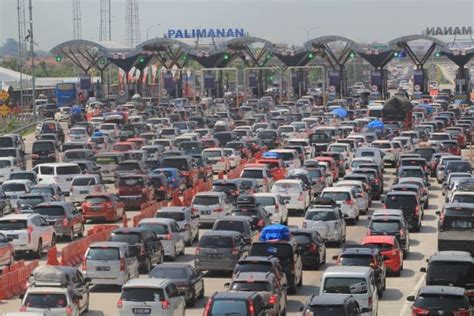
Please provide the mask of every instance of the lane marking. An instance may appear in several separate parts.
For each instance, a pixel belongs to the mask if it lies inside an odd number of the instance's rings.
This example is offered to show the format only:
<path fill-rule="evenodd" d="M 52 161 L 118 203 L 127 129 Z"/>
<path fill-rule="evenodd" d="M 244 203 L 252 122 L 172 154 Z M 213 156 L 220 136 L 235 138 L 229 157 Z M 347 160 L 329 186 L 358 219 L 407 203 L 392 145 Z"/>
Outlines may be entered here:
<path fill-rule="evenodd" d="M 426 277 L 426 273 L 423 273 L 423 274 L 418 281 L 415 286 L 409 293 L 407 296 L 414 295 L 416 296 L 417 293 L 419 289 L 420 289 L 424 282 Z M 406 296 L 405 298 L 405 301 L 401 311 L 400 314 L 400 315 L 404 316 L 404 315 L 408 316 L 412 314 L 408 311 L 411 309 L 411 305 L 414 303 L 406 300 Z"/>

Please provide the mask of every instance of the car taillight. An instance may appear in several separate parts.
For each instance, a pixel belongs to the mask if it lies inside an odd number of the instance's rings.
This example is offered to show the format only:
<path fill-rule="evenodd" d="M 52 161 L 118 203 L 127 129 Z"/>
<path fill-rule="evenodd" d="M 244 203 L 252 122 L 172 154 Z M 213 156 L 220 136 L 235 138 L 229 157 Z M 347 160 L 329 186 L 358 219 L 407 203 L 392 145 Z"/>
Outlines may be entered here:
<path fill-rule="evenodd" d="M 380 180 L 378 179 L 374 179 L 374 183 L 378 185 L 380 182 Z"/>
<path fill-rule="evenodd" d="M 172 234 L 170 233 L 166 235 L 165 235 L 164 239 L 167 240 L 172 240 L 173 238 Z"/>
<path fill-rule="evenodd" d="M 118 309 L 122 309 L 123 305 L 123 303 L 122 299 L 120 299 L 117 301 L 117 305 L 116 305 Z"/>
<path fill-rule="evenodd" d="M 268 300 L 268 304 L 271 305 L 272 305 L 276 304 L 277 300 L 277 299 L 276 295 L 270 295 Z"/>
<path fill-rule="evenodd" d="M 370 310 L 373 306 L 373 302 L 372 297 L 369 297 L 368 300 L 368 307 Z"/>
<path fill-rule="evenodd" d="M 351 199 L 347 199 L 349 200 L 346 200 L 342 203 L 348 205 L 352 205 L 353 204 L 353 200 Z"/>
<path fill-rule="evenodd" d="M 120 271 L 124 272 L 126 267 L 126 265 L 125 258 L 121 258 L 120 263 Z"/>
<path fill-rule="evenodd" d="M 66 311 L 66 315 L 68 316 L 72 316 L 73 315 L 73 311 L 72 307 L 68 306 L 67 306 L 65 310 Z"/>
<path fill-rule="evenodd" d="M 415 211 L 416 216 L 418 216 L 420 211 L 420 207 L 418 206 L 416 206 Z"/>
<path fill-rule="evenodd" d="M 462 309 L 462 310 L 455 311 L 453 312 L 453 316 L 469 316 L 471 315 L 470 311 Z"/>
<path fill-rule="evenodd" d="M 412 315 L 414 316 L 423 315 L 427 315 L 429 314 L 429 310 L 423 308 L 417 307 L 412 307 Z"/>
<path fill-rule="evenodd" d="M 162 303 L 162 309 L 169 309 L 170 307 L 170 302 L 167 300 L 163 300 Z"/>
<path fill-rule="evenodd" d="M 200 247 L 196 247 L 195 252 L 196 256 L 197 255 L 199 254 L 201 250 Z"/>
<path fill-rule="evenodd" d="M 231 250 L 232 255 L 238 255 L 239 253 L 239 248 L 235 247 L 234 246 Z"/>
<path fill-rule="evenodd" d="M 311 253 L 315 253 L 317 252 L 317 248 L 316 244 L 311 244 L 309 248 L 309 250 Z"/>
<path fill-rule="evenodd" d="M 304 200 L 303 193 L 300 193 L 299 196 L 298 200 L 301 201 L 303 201 Z"/>
<path fill-rule="evenodd" d="M 26 312 L 27 310 L 26 306 L 22 305 L 19 310 L 21 312 Z"/>
<path fill-rule="evenodd" d="M 371 231 L 369 227 L 367 230 L 367 235 L 371 235 Z"/>
<path fill-rule="evenodd" d="M 31 241 L 31 235 L 33 231 L 33 227 L 32 226 L 28 226 L 27 228 L 28 242 L 29 244 Z"/>
<path fill-rule="evenodd" d="M 208 316 L 212 302 L 212 300 L 213 299 L 209 298 L 205 306 L 204 313 L 203 311 L 203 316 Z"/>
<path fill-rule="evenodd" d="M 255 309 L 253 303 L 254 302 L 249 301 L 249 308 L 248 306 L 249 312 L 249 316 L 254 316 L 255 314 Z"/>
<path fill-rule="evenodd" d="M 214 212 L 223 212 L 223 208 L 216 208 L 218 209 L 214 209 Z"/>
<path fill-rule="evenodd" d="M 67 226 L 68 224 L 69 223 L 67 218 L 64 218 L 62 222 L 63 227 L 64 226 Z"/>

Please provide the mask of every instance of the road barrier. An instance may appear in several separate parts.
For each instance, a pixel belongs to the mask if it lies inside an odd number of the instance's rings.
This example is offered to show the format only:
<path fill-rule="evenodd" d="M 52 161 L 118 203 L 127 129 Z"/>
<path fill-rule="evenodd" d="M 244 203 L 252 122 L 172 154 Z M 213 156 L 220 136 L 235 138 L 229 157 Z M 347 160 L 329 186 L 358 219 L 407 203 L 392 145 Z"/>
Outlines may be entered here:
<path fill-rule="evenodd" d="M 141 220 L 147 218 L 153 218 L 155 215 L 156 211 L 164 207 L 168 206 L 168 202 L 166 201 L 162 201 L 160 202 L 152 202 L 143 204 L 142 206 L 139 214 L 133 217 L 133 226 L 136 227 Z"/>
<path fill-rule="evenodd" d="M 31 274 L 34 269 L 39 265 L 39 261 L 35 260 L 26 265 L 24 261 L 20 261 L 11 265 L 7 273 L 4 271 L 0 278 L 0 299 L 5 300 L 10 299 L 18 295 L 25 293 L 27 286 L 27 281 Z"/>

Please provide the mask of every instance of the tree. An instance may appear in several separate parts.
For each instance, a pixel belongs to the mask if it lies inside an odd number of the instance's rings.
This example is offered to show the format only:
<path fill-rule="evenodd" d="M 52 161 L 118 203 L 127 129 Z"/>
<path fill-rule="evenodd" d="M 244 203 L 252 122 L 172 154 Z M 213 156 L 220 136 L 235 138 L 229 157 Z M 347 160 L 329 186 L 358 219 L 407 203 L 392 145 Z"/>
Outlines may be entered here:
<path fill-rule="evenodd" d="M 3 45 L 4 46 L 0 46 L 0 54 L 8 56 L 14 56 L 18 54 L 19 50 L 19 46 L 18 41 L 12 38 L 8 38 Z"/>

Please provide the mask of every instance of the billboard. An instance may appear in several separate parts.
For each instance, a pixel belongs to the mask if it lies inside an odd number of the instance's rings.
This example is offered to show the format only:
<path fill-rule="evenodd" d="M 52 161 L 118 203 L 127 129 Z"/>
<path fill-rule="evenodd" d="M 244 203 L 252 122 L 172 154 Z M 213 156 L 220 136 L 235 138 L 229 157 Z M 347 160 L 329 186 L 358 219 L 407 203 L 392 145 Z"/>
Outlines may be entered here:
<path fill-rule="evenodd" d="M 168 29 L 166 37 L 175 39 L 196 38 L 235 38 L 242 37 L 246 36 L 246 31 L 242 28 L 202 28 L 196 29 Z"/>

